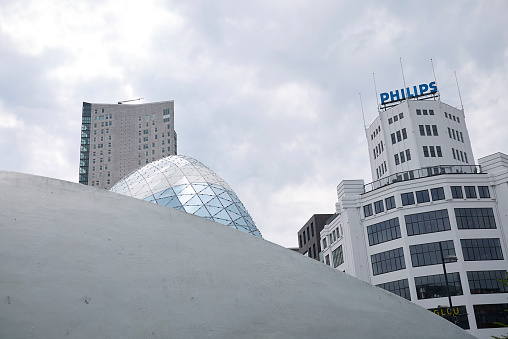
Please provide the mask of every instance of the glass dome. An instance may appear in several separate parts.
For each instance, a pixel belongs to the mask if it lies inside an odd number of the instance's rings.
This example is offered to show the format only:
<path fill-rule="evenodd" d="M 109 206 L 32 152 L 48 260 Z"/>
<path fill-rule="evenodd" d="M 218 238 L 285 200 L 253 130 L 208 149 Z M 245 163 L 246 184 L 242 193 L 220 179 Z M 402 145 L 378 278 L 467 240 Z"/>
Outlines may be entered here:
<path fill-rule="evenodd" d="M 137 169 L 125 177 L 113 186 L 110 191 L 167 206 L 223 224 L 254 235 L 261 238 L 261 234 L 244 206 L 237 196 L 225 181 L 210 169 L 198 161 L 187 156 L 173 155 L 155 161 Z"/>

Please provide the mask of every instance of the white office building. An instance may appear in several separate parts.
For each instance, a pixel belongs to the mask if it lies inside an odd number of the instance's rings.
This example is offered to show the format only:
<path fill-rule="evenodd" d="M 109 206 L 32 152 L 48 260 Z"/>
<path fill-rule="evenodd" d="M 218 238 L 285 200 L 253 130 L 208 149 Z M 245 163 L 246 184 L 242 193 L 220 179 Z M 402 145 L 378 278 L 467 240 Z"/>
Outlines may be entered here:
<path fill-rule="evenodd" d="M 505 334 L 508 330 L 497 326 L 494 322 L 508 323 L 508 289 L 497 280 L 506 276 L 508 249 L 507 237 L 508 223 L 508 156 L 498 153 L 479 159 L 479 166 L 475 164 L 463 110 L 441 103 L 437 94 L 423 99 L 404 100 L 385 109 L 380 109 L 379 115 L 366 131 L 368 142 L 373 182 L 365 185 L 363 180 L 344 180 L 337 187 L 338 199 L 335 218 L 327 223 L 321 233 L 322 261 L 326 264 L 407 299 L 454 322 L 479 338 Z"/>
<path fill-rule="evenodd" d="M 164 101 L 144 104 L 107 104 L 83 102 L 79 178 L 79 183 L 106 189 L 111 188 L 114 184 L 134 170 L 141 166 L 169 155 L 177 155 L 177 135 L 174 129 L 174 101 Z"/>

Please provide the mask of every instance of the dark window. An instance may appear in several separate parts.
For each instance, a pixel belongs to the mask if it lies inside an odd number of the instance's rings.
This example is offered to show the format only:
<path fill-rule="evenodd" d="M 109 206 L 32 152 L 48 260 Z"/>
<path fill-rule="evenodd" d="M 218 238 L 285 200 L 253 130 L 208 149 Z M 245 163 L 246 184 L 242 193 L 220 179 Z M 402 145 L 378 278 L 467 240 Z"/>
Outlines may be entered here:
<path fill-rule="evenodd" d="M 392 124 L 393 122 L 392 118 L 389 118 L 388 120 L 389 124 Z"/>
<path fill-rule="evenodd" d="M 399 113 L 399 117 L 400 119 L 404 118 L 404 117 L 403 113 Z"/>
<path fill-rule="evenodd" d="M 312 221 L 311 223 L 311 227 L 312 237 L 314 237 L 314 226 Z"/>
<path fill-rule="evenodd" d="M 306 235 L 304 230 L 303 233 L 303 237 L 304 243 L 305 245 L 307 240 L 306 239 Z"/>
<path fill-rule="evenodd" d="M 462 132 L 458 132 L 460 133 L 460 138 L 463 143 L 464 141 Z"/>
<path fill-rule="evenodd" d="M 439 246 L 439 242 L 434 242 L 432 243 L 427 243 L 409 246 L 410 250 L 412 265 L 414 267 L 434 265 L 442 263 L 441 258 L 441 254 Z M 440 241 L 443 252 L 443 258 L 451 256 L 455 256 L 455 252 L 454 245 L 452 240 L 446 241 Z"/>
<path fill-rule="evenodd" d="M 435 275 L 415 277 L 415 285 L 418 299 L 427 299 L 434 298 L 447 297 L 447 287 L 445 278 L 445 274 L 439 274 Z M 463 295 L 463 293 L 459 273 L 447 273 L 448 287 L 449 295 L 454 296 Z"/>
<path fill-rule="evenodd" d="M 487 328 L 492 328 L 505 327 L 502 325 L 508 323 L 508 312 L 505 310 L 508 309 L 508 304 L 483 304 L 481 305 L 473 305 L 477 327 L 478 329 Z"/>
<path fill-rule="evenodd" d="M 395 144 L 396 142 L 396 138 L 394 133 L 392 133 L 391 136 L 392 144 Z"/>
<path fill-rule="evenodd" d="M 444 318 L 453 323 L 457 322 L 457 326 L 465 330 L 470 329 L 466 307 L 467 306 L 455 306 L 451 309 L 447 307 L 443 308 L 435 308 L 428 310 Z"/>
<path fill-rule="evenodd" d="M 441 146 L 436 146 L 436 150 L 437 154 L 438 157 L 442 157 L 442 155 Z"/>
<path fill-rule="evenodd" d="M 456 117 L 458 123 L 459 122 L 460 123 L 459 117 Z"/>
<path fill-rule="evenodd" d="M 490 194 L 488 186 L 478 186 L 478 191 L 480 199 L 481 198 L 490 198 Z"/>
<path fill-rule="evenodd" d="M 495 229 L 496 226 L 493 209 L 491 208 L 455 208 L 455 213 L 457 225 L 458 229 Z"/>
<path fill-rule="evenodd" d="M 393 117 L 394 121 L 394 122 L 398 121 L 398 117 L 396 116 Z"/>
<path fill-rule="evenodd" d="M 421 115 L 421 110 L 420 109 L 416 109 L 416 113 L 417 115 Z"/>
<path fill-rule="evenodd" d="M 363 207 L 364 211 L 364 215 L 365 217 L 369 217 L 369 216 L 373 215 L 372 204 L 367 204 L 369 205 L 364 205 Z"/>
<path fill-rule="evenodd" d="M 401 163 L 404 163 L 405 161 L 405 157 L 404 152 L 400 152 L 399 156 L 400 154 L 400 159 Z"/>
<path fill-rule="evenodd" d="M 431 157 L 436 157 L 435 149 L 434 146 L 429 146 L 430 153 Z"/>
<path fill-rule="evenodd" d="M 452 133 L 453 139 L 455 139 L 456 141 L 455 131 L 456 130 L 452 129 Z"/>
<path fill-rule="evenodd" d="M 367 227 L 368 237 L 370 246 L 396 239 L 401 237 L 401 234 L 399 220 L 398 218 L 394 218 L 389 220 L 378 223 Z"/>
<path fill-rule="evenodd" d="M 432 135 L 431 130 L 431 126 L 429 125 L 425 125 L 426 130 L 426 134 L 427 136 L 431 136 Z"/>
<path fill-rule="evenodd" d="M 378 287 L 407 299 L 407 300 L 411 300 L 410 292 L 409 288 L 408 279 L 403 279 L 401 280 L 393 281 L 380 284 L 376 285 Z"/>
<path fill-rule="evenodd" d="M 406 153 L 406 157 L 407 161 L 410 161 L 411 160 L 411 156 L 410 151 L 408 148 L 405 152 Z"/>
<path fill-rule="evenodd" d="M 462 186 L 451 186 L 451 188 L 452 198 L 456 199 L 461 198 L 463 198 Z"/>
<path fill-rule="evenodd" d="M 425 132 L 424 125 L 419 125 L 420 134 L 421 136 L 425 136 Z"/>
<path fill-rule="evenodd" d="M 302 245 L 302 236 L 300 233 L 299 238 L 299 246 L 301 249 Z"/>
<path fill-rule="evenodd" d="M 400 131 L 397 131 L 396 133 L 397 137 L 397 141 L 399 141 L 399 143 L 402 139 Z"/>
<path fill-rule="evenodd" d="M 332 253 L 333 267 L 335 268 L 344 263 L 344 260 L 342 246 L 341 244 L 339 247 L 335 249 Z"/>
<path fill-rule="evenodd" d="M 329 255 L 326 255 L 325 258 L 325 262 L 327 266 L 330 266 L 330 260 Z"/>
<path fill-rule="evenodd" d="M 433 110 L 429 110 L 429 115 L 434 115 L 434 111 Z"/>
<path fill-rule="evenodd" d="M 409 215 L 405 215 L 405 220 L 408 236 L 416 235 L 421 234 L 438 232 L 450 230 L 451 229 L 449 219 L 448 212 L 446 209 L 434 211 L 414 214 Z"/>
<path fill-rule="evenodd" d="M 464 186 L 464 187 L 466 198 L 475 198 L 477 197 L 476 192 L 475 186 Z"/>
<path fill-rule="evenodd" d="M 447 112 L 444 112 L 446 118 L 448 118 L 448 116 Z"/>
<path fill-rule="evenodd" d="M 394 155 L 395 163 L 397 165 L 401 164 L 400 163 L 399 159 L 399 155 L 397 154 Z"/>
<path fill-rule="evenodd" d="M 374 202 L 375 212 L 376 214 L 380 213 L 384 211 L 384 207 L 383 200 L 378 201 Z"/>
<path fill-rule="evenodd" d="M 322 242 L 323 248 L 324 250 L 327 246 L 326 238 L 323 238 Z"/>
<path fill-rule="evenodd" d="M 403 139 L 407 139 L 407 133 L 405 127 L 404 129 L 403 127 L 402 132 Z"/>
<path fill-rule="evenodd" d="M 423 109 L 422 112 L 423 110 L 423 115 L 428 115 L 427 110 Z"/>
<path fill-rule="evenodd" d="M 481 238 L 479 239 L 461 239 L 461 243 L 463 255 L 465 261 L 473 261 L 496 260 L 503 260 L 503 256 L 499 238 Z"/>
<path fill-rule="evenodd" d="M 448 130 L 449 138 L 452 138 L 452 135 L 451 130 L 448 126 Z"/>
<path fill-rule="evenodd" d="M 438 136 L 438 132 L 437 127 L 436 125 L 432 125 L 432 131 L 434 136 Z"/>
<path fill-rule="evenodd" d="M 316 243 L 314 243 L 312 247 L 313 247 L 314 255 L 315 258 L 317 256 L 316 247 Z"/>
<path fill-rule="evenodd" d="M 307 227 L 307 240 L 311 241 L 310 240 L 310 236 L 309 227 Z"/>
<path fill-rule="evenodd" d="M 507 274 L 506 270 L 494 270 L 492 271 L 468 271 L 467 274 L 468 281 L 471 294 L 481 294 L 500 293 L 504 293 L 508 292 L 508 287 L 501 283 L 499 280 L 505 278 Z"/>
<path fill-rule="evenodd" d="M 430 198 L 428 190 L 423 190 L 421 191 L 416 191 L 416 198 L 418 203 L 422 203 L 429 202 L 430 200 Z"/>
<path fill-rule="evenodd" d="M 441 187 L 437 188 L 431 189 L 431 193 L 432 199 L 433 201 L 444 200 L 445 198 L 444 189 Z"/>
<path fill-rule="evenodd" d="M 392 196 L 385 199 L 386 206 L 387 211 L 388 210 L 392 209 L 396 207 L 396 205 L 395 201 L 394 196 Z"/>
<path fill-rule="evenodd" d="M 405 269 L 405 265 L 403 247 L 392 250 L 371 255 L 371 260 L 373 272 L 373 275 L 377 275 L 398 270 Z"/>
<path fill-rule="evenodd" d="M 423 149 L 424 157 L 429 157 L 428 147 L 427 146 L 423 146 Z"/>
<path fill-rule="evenodd" d="M 454 159 L 456 159 L 455 151 L 453 147 L 452 149 L 452 154 Z"/>
<path fill-rule="evenodd" d="M 414 196 L 413 192 L 408 192 L 410 193 L 405 193 L 401 194 L 402 205 L 404 206 L 411 205 L 415 204 Z"/>

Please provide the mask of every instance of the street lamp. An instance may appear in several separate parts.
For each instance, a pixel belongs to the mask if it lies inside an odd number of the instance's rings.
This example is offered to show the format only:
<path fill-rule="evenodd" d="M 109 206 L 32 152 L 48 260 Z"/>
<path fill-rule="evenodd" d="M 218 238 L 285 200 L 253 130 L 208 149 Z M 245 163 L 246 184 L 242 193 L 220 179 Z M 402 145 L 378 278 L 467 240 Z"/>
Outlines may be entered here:
<path fill-rule="evenodd" d="M 439 246 L 441 257 L 441 263 L 442 263 L 445 280 L 446 287 L 446 291 L 449 303 L 450 311 L 451 309 L 453 316 L 454 322 L 456 325 L 458 321 L 456 317 L 453 313 L 453 309 L 451 297 L 449 289 L 449 284 L 447 276 L 447 273 L 445 265 L 445 260 L 450 260 L 450 262 L 454 261 L 458 261 L 456 256 L 449 256 L 445 258 L 444 259 L 442 246 L 441 242 L 439 242 Z"/>

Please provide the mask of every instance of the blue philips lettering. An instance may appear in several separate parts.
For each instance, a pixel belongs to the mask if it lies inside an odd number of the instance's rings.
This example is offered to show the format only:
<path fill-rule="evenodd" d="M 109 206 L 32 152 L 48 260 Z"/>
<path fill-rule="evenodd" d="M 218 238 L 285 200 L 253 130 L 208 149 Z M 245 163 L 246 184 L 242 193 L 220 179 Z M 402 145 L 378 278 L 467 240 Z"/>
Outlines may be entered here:
<path fill-rule="evenodd" d="M 400 100 L 399 93 L 399 91 L 398 90 L 394 91 L 396 92 L 390 91 L 390 97 L 391 101 Z"/>
<path fill-rule="evenodd" d="M 420 84 L 419 87 L 420 91 L 420 95 L 423 95 L 428 89 L 428 85 L 426 84 Z"/>
<path fill-rule="evenodd" d="M 434 81 L 430 83 L 429 84 L 430 93 L 436 93 L 437 91 L 437 87 L 435 82 Z"/>
<path fill-rule="evenodd" d="M 387 92 L 380 93 L 381 103 L 382 105 L 391 102 L 393 102 L 411 98 L 416 98 L 420 96 L 435 93 L 438 91 L 435 81 L 428 84 L 421 84 L 417 86 L 407 87 L 403 89 Z"/>

